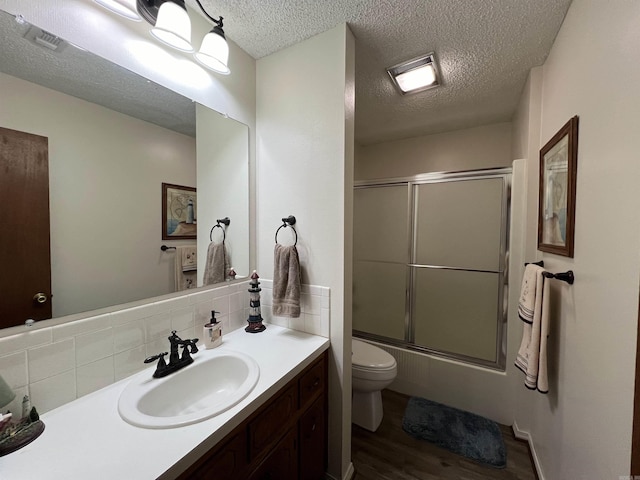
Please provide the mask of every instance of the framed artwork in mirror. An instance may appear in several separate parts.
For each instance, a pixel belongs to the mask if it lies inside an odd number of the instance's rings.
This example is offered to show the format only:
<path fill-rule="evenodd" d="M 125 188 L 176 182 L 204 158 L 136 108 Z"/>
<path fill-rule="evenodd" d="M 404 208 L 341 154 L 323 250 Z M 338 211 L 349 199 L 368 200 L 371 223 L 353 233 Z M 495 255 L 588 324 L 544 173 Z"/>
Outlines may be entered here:
<path fill-rule="evenodd" d="M 196 239 L 197 221 L 197 207 L 196 188 L 165 183 L 162 183 L 162 240 L 183 239 Z"/>
<path fill-rule="evenodd" d="M 547 143 L 540 151 L 538 233 L 538 250 L 572 258 L 574 254 L 575 214 L 578 134 L 578 117 L 574 115 Z"/>

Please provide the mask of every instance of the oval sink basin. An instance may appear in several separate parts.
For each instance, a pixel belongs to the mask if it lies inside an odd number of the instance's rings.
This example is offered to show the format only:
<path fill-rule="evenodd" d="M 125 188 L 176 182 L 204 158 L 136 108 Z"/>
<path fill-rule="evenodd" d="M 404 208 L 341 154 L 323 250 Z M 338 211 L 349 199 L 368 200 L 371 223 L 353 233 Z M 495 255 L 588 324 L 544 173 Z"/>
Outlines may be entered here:
<path fill-rule="evenodd" d="M 237 404 L 253 390 L 259 378 L 259 366 L 252 358 L 239 352 L 221 351 L 214 353 L 202 351 L 201 355 L 194 354 L 194 363 L 161 379 L 152 378 L 152 371 L 146 371 L 139 374 L 125 387 L 118 401 L 118 410 L 121 417 L 130 424 L 146 428 L 168 428 L 184 426 L 201 421 L 221 413 Z"/>

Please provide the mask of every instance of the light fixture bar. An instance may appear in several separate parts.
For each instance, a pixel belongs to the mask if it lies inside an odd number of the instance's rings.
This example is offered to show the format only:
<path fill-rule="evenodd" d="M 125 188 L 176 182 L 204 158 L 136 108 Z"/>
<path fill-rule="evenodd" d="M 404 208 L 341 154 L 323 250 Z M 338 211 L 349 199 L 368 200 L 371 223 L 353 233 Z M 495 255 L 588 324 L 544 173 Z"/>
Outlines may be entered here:
<path fill-rule="evenodd" d="M 439 79 L 439 74 L 435 62 L 434 53 L 430 53 L 396 65 L 386 69 L 394 85 L 401 94 L 415 93 L 436 87 L 440 84 Z"/>

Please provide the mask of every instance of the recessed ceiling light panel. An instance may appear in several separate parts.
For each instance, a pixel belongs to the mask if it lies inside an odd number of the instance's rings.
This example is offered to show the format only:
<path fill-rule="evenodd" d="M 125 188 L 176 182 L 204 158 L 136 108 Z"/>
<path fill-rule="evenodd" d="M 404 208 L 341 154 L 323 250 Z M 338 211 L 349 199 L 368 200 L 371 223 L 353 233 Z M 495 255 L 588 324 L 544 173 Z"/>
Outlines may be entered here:
<path fill-rule="evenodd" d="M 388 68 L 387 71 L 394 85 L 402 95 L 409 93 L 415 93 L 439 86 L 439 75 L 436 66 L 433 53 L 430 54 L 419 57 Z"/>

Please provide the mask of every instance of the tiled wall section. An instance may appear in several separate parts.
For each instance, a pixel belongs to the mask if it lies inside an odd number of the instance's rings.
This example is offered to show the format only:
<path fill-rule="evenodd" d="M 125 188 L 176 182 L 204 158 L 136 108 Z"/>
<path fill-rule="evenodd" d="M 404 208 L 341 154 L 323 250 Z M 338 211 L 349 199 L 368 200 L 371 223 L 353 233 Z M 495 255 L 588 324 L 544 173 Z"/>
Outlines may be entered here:
<path fill-rule="evenodd" d="M 261 283 L 262 293 L 261 301 L 263 318 L 269 323 L 292 329 L 326 337 L 329 338 L 330 318 L 330 288 L 318 286 L 302 285 L 300 302 L 301 306 L 301 314 L 299 318 L 291 318 L 272 316 L 272 281 L 268 280 L 260 279 Z"/>
<path fill-rule="evenodd" d="M 202 338 L 202 326 L 209 321 L 211 309 L 220 312 L 217 316 L 223 324 L 223 332 L 229 332 L 245 326 L 248 315 L 248 283 L 239 283 L 91 317 L 68 323 L 6 337 L 0 339 L 0 373 L 16 394 L 16 399 L 5 410 L 20 413 L 23 395 L 28 395 L 41 414 L 129 376 L 147 367 L 143 362 L 146 357 L 168 349 L 167 336 L 175 329 L 181 338 Z M 260 281 L 263 288 L 261 296 L 263 318 L 266 322 L 329 337 L 329 288 L 303 285 L 301 303 L 302 312 L 300 319 L 287 319 L 271 316 L 271 281 Z"/>

